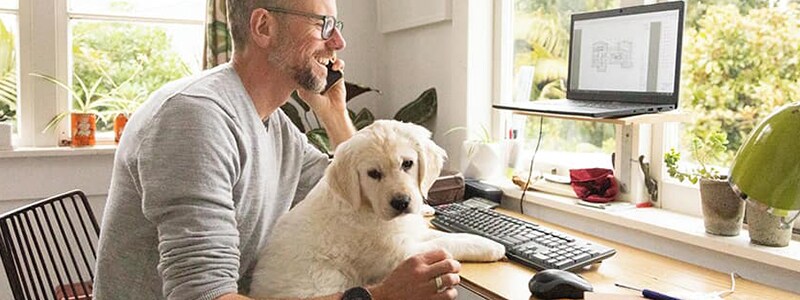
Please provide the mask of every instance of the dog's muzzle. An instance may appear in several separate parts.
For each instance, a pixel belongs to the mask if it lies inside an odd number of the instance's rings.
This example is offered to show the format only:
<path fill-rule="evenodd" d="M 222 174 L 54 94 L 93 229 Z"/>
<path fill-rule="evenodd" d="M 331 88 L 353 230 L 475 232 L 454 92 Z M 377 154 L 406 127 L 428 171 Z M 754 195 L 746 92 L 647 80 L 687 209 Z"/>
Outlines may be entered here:
<path fill-rule="evenodd" d="M 407 195 L 402 194 L 398 194 L 393 196 L 391 201 L 390 204 L 392 208 L 399 212 L 405 212 L 408 207 L 410 203 L 410 197 Z"/>

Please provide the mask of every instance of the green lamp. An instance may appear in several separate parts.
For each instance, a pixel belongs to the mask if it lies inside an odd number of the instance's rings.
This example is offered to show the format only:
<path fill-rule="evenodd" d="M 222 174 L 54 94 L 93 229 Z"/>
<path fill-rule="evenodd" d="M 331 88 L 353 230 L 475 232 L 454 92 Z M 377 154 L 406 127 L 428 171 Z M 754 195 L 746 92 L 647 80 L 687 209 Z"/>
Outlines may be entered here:
<path fill-rule="evenodd" d="M 741 198 L 765 209 L 770 213 L 781 218 L 781 228 L 785 229 L 791 227 L 800 212 L 790 218 L 792 211 L 800 210 L 800 102 L 783 106 L 771 114 L 757 126 L 739 149 L 730 171 L 729 182 L 735 191 Z"/>

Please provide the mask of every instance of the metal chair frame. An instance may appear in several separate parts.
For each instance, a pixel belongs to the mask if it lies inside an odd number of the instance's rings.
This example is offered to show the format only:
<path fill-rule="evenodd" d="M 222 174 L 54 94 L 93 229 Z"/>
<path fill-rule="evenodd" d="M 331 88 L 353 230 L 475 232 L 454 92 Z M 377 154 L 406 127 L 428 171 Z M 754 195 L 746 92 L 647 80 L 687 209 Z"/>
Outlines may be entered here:
<path fill-rule="evenodd" d="M 58 296 L 70 299 L 80 295 L 90 298 L 94 275 L 94 263 L 97 257 L 96 248 L 99 235 L 99 227 L 85 194 L 77 189 L 39 201 L 14 210 L 0 216 L 0 256 L 15 299 L 54 299 Z"/>

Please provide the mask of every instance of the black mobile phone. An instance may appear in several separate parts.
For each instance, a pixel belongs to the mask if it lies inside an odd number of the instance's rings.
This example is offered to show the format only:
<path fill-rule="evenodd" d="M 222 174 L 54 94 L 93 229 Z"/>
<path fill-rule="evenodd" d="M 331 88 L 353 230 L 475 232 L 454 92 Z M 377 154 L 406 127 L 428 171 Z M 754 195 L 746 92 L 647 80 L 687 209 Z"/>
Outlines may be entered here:
<path fill-rule="evenodd" d="M 340 80 L 343 78 L 343 74 L 341 71 L 337 71 L 332 69 L 333 64 L 332 60 L 331 62 L 329 62 L 327 66 L 326 65 L 328 71 L 327 74 L 327 81 L 326 86 L 320 94 L 324 94 L 334 85 Z"/>

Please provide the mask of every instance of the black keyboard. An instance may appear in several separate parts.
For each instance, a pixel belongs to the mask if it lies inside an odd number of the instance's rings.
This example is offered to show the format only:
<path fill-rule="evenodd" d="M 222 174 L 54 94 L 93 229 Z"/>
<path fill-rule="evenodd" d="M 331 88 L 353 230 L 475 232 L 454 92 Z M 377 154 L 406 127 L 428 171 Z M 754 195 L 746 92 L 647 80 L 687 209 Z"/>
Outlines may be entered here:
<path fill-rule="evenodd" d="M 498 213 L 489 209 L 471 207 L 458 203 L 435 206 L 436 216 L 430 221 L 434 226 L 444 231 L 469 233 L 479 235 L 490 239 L 506 246 L 506 256 L 510 259 L 538 270 L 550 269 L 573 270 L 601 261 L 615 254 L 614 249 L 576 238 L 554 230 L 548 229 L 536 224 Z"/>

